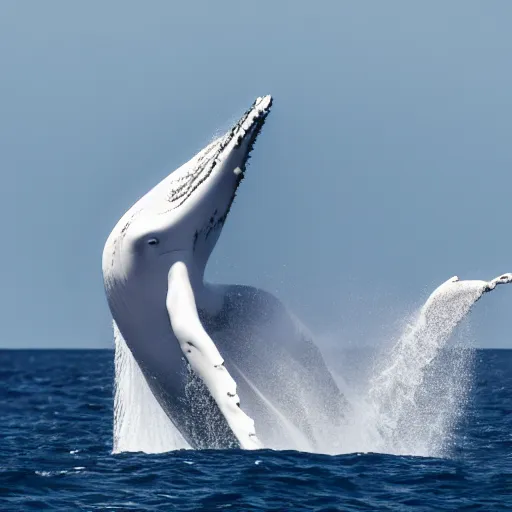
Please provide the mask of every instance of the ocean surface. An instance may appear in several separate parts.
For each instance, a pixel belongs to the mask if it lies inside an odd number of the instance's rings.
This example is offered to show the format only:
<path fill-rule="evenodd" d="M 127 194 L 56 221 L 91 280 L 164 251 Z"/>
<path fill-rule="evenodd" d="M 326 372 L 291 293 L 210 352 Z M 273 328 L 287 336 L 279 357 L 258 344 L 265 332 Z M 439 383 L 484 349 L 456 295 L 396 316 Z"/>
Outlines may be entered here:
<path fill-rule="evenodd" d="M 370 453 L 357 453 L 332 456 L 294 452 L 256 451 L 180 451 L 157 455 L 126 453 L 112 456 L 112 417 L 113 351 L 0 351 L 0 511 L 52 510 L 235 511 L 260 511 L 459 510 L 512 511 L 512 350 L 478 350 L 473 357 L 472 384 L 463 413 L 455 432 L 450 455 L 443 458 L 417 457 Z"/>

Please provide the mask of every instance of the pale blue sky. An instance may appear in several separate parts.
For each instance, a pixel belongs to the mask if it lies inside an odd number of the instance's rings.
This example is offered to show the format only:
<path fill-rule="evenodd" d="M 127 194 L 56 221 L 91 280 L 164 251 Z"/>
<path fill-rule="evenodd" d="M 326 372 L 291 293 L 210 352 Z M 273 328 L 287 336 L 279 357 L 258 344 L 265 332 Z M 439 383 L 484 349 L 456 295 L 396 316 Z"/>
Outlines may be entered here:
<path fill-rule="evenodd" d="M 259 95 L 273 93 L 276 104 L 254 151 L 250 166 L 207 272 L 213 281 L 259 285 L 279 295 L 322 338 L 345 345 L 380 343 L 388 331 L 442 282 L 456 273 L 462 278 L 490 278 L 512 269 L 511 202 L 512 130 L 512 3 L 508 1 L 348 2 L 337 0 L 315 2 L 293 1 L 224 2 L 40 1 L 1 0 L 0 7 L 0 144 L 2 243 L 0 254 L 0 347 L 111 347 L 110 317 L 103 292 L 100 260 L 104 241 L 118 218 L 138 197 L 232 122 Z M 478 345 L 512 347 L 510 320 L 512 288 L 503 287 L 478 304 L 471 321 Z"/>

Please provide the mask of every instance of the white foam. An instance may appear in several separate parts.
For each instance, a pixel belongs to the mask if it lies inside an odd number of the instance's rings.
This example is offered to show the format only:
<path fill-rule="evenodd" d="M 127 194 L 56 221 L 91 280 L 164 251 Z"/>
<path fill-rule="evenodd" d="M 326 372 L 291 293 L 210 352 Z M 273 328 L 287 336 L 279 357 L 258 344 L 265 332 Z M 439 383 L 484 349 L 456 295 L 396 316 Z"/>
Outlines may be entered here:
<path fill-rule="evenodd" d="M 130 452 L 161 453 L 190 447 L 167 416 L 152 393 L 137 363 L 114 322 L 115 358 L 115 380 L 113 453 Z"/>
<path fill-rule="evenodd" d="M 465 409 L 466 399 L 470 384 L 472 352 L 465 346 L 465 341 L 447 346 L 455 328 L 467 315 L 473 305 L 485 292 L 493 290 L 496 284 L 512 282 L 512 276 L 508 274 L 491 281 L 463 281 L 453 278 L 444 283 L 433 292 L 420 310 L 410 318 L 401 334 L 375 367 L 365 388 L 357 392 L 344 383 L 343 390 L 352 407 L 337 425 L 324 425 L 325 418 L 309 418 L 316 443 L 316 451 L 323 453 L 358 453 L 377 452 L 401 455 L 448 456 L 457 423 Z M 155 399 L 128 347 L 114 323 L 116 354 L 115 364 L 116 382 L 114 422 L 114 453 L 126 451 L 142 451 L 148 453 L 158 453 L 189 447 Z M 278 448 L 287 449 L 295 429 L 285 424 L 288 436 Z M 304 410 L 315 410 L 308 397 L 304 397 Z M 309 445 L 302 448 L 310 451 Z"/>
<path fill-rule="evenodd" d="M 434 291 L 423 306 L 410 320 L 387 356 L 382 357 L 371 378 L 365 395 L 355 402 L 351 417 L 343 434 L 345 438 L 344 451 L 358 451 L 427 456 L 443 456 L 447 454 L 457 421 L 463 411 L 470 382 L 470 371 L 471 351 L 457 344 L 446 350 L 447 344 L 455 328 L 485 291 L 487 283 L 483 281 L 462 281 L 452 278 Z"/>

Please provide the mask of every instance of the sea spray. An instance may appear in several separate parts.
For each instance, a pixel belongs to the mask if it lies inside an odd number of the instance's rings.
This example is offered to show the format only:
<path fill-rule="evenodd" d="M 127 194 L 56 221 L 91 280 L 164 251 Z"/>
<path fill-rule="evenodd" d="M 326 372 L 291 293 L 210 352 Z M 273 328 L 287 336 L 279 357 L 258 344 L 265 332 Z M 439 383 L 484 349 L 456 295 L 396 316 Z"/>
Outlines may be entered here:
<path fill-rule="evenodd" d="M 462 321 L 476 301 L 487 291 L 494 289 L 496 285 L 512 282 L 512 274 L 507 274 L 492 281 L 460 281 L 453 277 L 434 291 L 423 306 L 411 319 L 387 355 L 380 358 L 363 393 L 349 393 L 347 383 L 343 387 L 351 404 L 345 409 L 346 414 L 332 425 L 325 424 L 325 419 L 311 412 L 316 408 L 308 408 L 317 451 L 324 453 L 373 452 L 429 456 L 446 456 L 454 429 L 463 411 L 470 380 L 471 351 L 461 343 L 455 343 L 448 349 L 447 344 L 456 326 Z M 115 362 L 114 452 L 135 451 L 158 453 L 189 447 L 157 402 L 121 334 L 114 324 L 116 353 Z M 282 439 L 280 448 L 287 449 L 287 437 Z M 305 403 L 311 405 L 310 397 L 304 397 Z"/>
<path fill-rule="evenodd" d="M 375 368 L 366 393 L 355 405 L 352 419 L 348 422 L 346 435 L 349 447 L 359 450 L 398 454 L 433 456 L 445 456 L 456 424 L 463 410 L 470 381 L 471 351 L 457 342 L 447 349 L 447 344 L 456 326 L 461 322 L 484 292 L 495 288 L 497 281 L 461 281 L 453 277 L 436 289 L 430 296 L 424 305 L 410 320 L 387 356 L 381 358 Z"/>
<path fill-rule="evenodd" d="M 139 367 L 115 323 L 114 324 L 115 358 L 114 432 L 113 447 L 113 453 L 141 451 L 147 453 L 160 453 L 190 447 L 169 419 L 152 393 Z"/>

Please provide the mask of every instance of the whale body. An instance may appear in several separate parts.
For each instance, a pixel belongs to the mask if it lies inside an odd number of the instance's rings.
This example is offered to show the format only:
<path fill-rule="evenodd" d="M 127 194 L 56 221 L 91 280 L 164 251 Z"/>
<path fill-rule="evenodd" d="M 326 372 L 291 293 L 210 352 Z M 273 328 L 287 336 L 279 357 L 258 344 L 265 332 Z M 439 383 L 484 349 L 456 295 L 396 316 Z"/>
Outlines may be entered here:
<path fill-rule="evenodd" d="M 257 99 L 230 131 L 207 146 L 142 197 L 123 215 L 110 234 L 104 248 L 102 265 L 106 295 L 120 343 L 126 344 L 158 404 L 192 448 L 218 448 L 237 447 L 252 449 L 264 447 L 312 450 L 340 423 L 346 403 L 311 336 L 297 318 L 274 296 L 254 287 L 238 285 L 212 285 L 204 282 L 204 270 L 229 212 L 255 141 L 271 108 L 272 97 L 266 96 Z"/>

